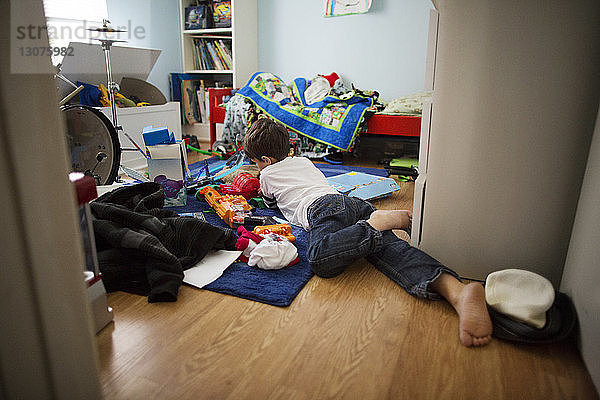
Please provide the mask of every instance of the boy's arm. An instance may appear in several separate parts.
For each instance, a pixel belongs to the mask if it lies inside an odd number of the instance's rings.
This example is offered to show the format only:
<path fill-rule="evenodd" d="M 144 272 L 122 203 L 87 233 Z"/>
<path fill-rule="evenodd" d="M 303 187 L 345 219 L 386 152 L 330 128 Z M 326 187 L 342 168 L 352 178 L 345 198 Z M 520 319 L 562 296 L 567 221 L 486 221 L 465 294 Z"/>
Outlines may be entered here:
<path fill-rule="evenodd" d="M 260 184 L 259 190 L 258 193 L 261 197 L 268 208 L 277 208 L 277 203 L 275 198 L 269 191 L 266 183 L 259 174 Z"/>
<path fill-rule="evenodd" d="M 268 208 L 277 208 L 277 203 L 275 199 L 276 198 L 271 198 L 266 196 L 262 193 L 261 192 L 261 196 L 265 204 Z"/>

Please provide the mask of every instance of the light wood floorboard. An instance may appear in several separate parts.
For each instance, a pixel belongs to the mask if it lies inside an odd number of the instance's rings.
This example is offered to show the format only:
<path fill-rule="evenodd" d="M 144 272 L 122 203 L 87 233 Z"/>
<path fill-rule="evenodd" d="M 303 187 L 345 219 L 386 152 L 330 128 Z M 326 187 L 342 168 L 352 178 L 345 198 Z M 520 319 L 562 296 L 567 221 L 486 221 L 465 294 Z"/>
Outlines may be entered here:
<path fill-rule="evenodd" d="M 332 279 L 312 278 L 289 307 L 281 308 L 208 291 L 183 286 L 176 303 L 149 304 L 145 297 L 119 292 L 109 294 L 109 303 L 114 309 L 114 321 L 97 335 L 102 385 L 107 399 L 413 399 L 598 399 L 597 394 L 573 342 L 540 346 L 518 345 L 494 339 L 490 345 L 476 349 L 463 348 L 458 341 L 458 321 L 452 308 L 445 302 L 427 301 L 413 298 L 365 261 L 357 261 L 342 275 Z M 413 184 L 408 183 L 392 196 L 374 203 L 380 208 L 411 208 Z"/>

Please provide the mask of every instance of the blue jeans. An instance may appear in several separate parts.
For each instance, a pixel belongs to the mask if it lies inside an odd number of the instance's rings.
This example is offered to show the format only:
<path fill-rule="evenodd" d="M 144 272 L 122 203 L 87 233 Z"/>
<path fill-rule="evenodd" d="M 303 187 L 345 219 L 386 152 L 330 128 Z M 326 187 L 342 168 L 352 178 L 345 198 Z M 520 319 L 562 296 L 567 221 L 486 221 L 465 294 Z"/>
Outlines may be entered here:
<path fill-rule="evenodd" d="M 391 231 L 378 231 L 365 221 L 376 208 L 369 203 L 360 199 L 339 194 L 331 194 L 320 197 L 310 205 L 307 212 L 310 229 L 308 233 L 308 260 L 314 273 L 320 277 L 329 278 L 341 274 L 347 266 L 357 259 L 364 257 L 378 269 L 412 295 L 430 299 L 440 299 L 440 295 L 428 289 L 429 284 L 439 277 L 444 271 L 459 279 L 457 274 L 427 254 L 400 239 Z"/>

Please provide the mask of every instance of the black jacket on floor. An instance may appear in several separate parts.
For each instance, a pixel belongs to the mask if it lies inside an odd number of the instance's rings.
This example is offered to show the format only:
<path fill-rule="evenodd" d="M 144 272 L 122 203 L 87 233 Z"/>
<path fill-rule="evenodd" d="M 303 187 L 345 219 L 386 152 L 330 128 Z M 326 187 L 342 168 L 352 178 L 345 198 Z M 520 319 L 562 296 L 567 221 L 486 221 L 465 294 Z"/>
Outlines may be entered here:
<path fill-rule="evenodd" d="M 193 266 L 199 261 L 212 249 L 235 250 L 236 236 L 232 230 L 216 227 L 204 221 L 189 217 L 179 217 L 177 213 L 164 209 L 164 194 L 159 184 L 149 182 L 120 188 L 105 194 L 90 204 L 93 216 L 93 224 L 100 268 L 107 291 L 124 291 L 148 296 L 148 302 L 176 301 L 179 289 L 183 279 L 183 271 Z"/>

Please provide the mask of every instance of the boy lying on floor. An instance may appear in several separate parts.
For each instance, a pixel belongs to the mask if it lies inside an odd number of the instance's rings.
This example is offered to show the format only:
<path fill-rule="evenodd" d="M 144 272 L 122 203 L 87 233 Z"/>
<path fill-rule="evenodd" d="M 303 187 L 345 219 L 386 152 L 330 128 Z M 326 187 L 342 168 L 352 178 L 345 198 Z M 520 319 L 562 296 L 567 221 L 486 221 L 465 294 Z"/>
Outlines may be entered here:
<path fill-rule="evenodd" d="M 373 205 L 360 199 L 340 194 L 330 186 L 322 173 L 305 157 L 288 157 L 290 149 L 287 129 L 282 125 L 267 118 L 262 118 L 252 124 L 245 135 L 244 148 L 247 155 L 260 169 L 260 188 L 268 203 L 276 204 L 289 222 L 302 226 L 308 233 L 308 260 L 313 271 L 318 277 L 329 278 L 339 275 L 356 259 L 364 257 L 378 269 L 413 296 L 438 300 L 440 295 L 454 307 L 459 317 L 459 341 L 466 346 L 481 346 L 491 342 L 492 324 L 487 310 L 484 287 L 478 283 L 463 284 L 456 273 L 430 256 L 397 237 L 391 230 L 396 229 L 410 231 L 413 215 L 407 210 L 376 210 Z"/>

